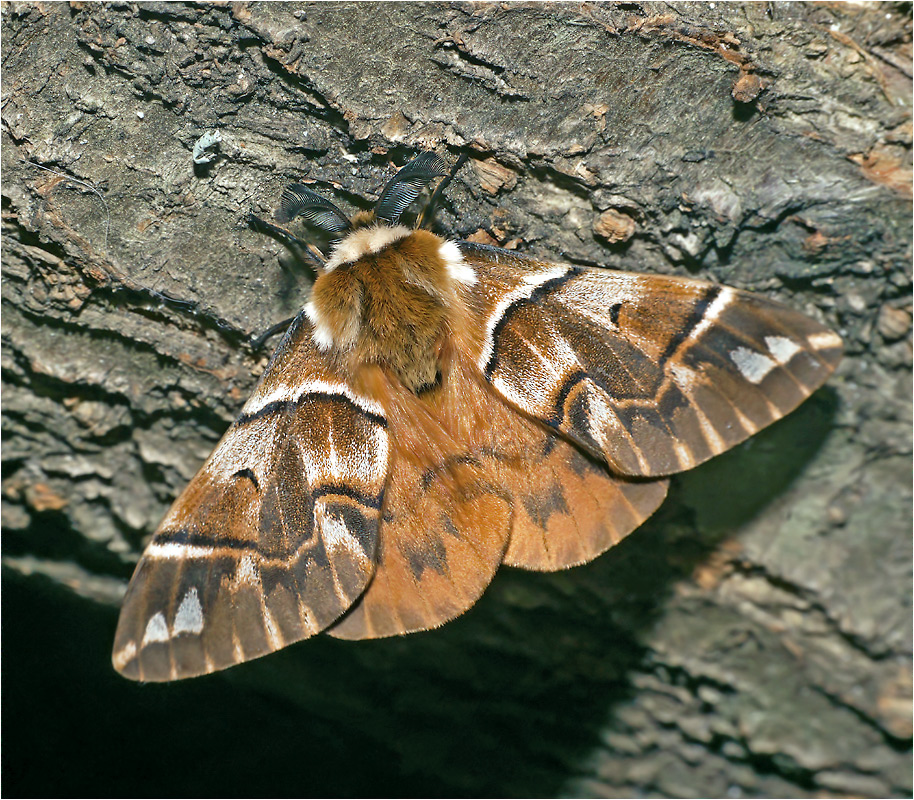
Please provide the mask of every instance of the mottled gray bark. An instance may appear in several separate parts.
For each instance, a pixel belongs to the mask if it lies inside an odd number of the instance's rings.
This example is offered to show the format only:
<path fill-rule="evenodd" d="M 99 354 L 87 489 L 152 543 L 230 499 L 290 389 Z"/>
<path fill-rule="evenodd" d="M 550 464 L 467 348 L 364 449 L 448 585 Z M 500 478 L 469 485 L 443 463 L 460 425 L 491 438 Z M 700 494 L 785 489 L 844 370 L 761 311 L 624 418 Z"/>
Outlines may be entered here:
<path fill-rule="evenodd" d="M 34 704 L 7 718 L 7 758 L 40 751 L 51 731 L 64 731 L 54 756 L 66 769 L 4 771 L 7 793 L 69 793 L 99 780 L 116 787 L 135 763 L 150 794 L 169 777 L 189 792 L 229 786 L 239 793 L 596 796 L 911 796 L 910 302 L 911 24 L 909 5 L 626 3 L 617 5 L 217 4 L 120 3 L 10 4 L 3 6 L 3 526 L 5 675 L 34 682 L 29 703 L 54 707 L 53 723 L 36 723 Z M 269 214 L 286 183 L 307 177 L 345 207 L 365 207 L 404 157 L 424 147 L 472 154 L 437 218 L 441 229 L 575 262 L 702 277 L 762 292 L 825 321 L 845 336 L 847 356 L 836 377 L 797 412 L 735 451 L 677 479 L 663 511 L 616 550 L 587 567 L 549 576 L 503 570 L 475 610 L 439 631 L 390 641 L 349 644 L 320 638 L 185 688 L 125 687 L 106 673 L 114 610 L 142 544 L 239 408 L 266 361 L 250 339 L 301 306 L 308 284 L 280 245 L 244 224 L 250 208 Z M 223 137 L 216 160 L 195 168 L 191 152 L 200 135 L 217 129 Z M 92 706 L 57 703 L 61 682 L 72 696 L 92 695 Z"/>

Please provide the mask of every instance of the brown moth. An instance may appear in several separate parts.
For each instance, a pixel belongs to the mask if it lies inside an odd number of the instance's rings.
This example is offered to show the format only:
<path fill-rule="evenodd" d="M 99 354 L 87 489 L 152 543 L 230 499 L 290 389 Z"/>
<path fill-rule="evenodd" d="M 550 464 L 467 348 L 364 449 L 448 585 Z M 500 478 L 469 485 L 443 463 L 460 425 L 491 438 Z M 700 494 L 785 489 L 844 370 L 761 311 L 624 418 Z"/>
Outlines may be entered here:
<path fill-rule="evenodd" d="M 299 184 L 285 190 L 278 220 L 302 217 L 336 238 L 320 267 L 310 298 L 288 330 L 241 414 L 164 519 L 136 568 L 119 619 L 112 662 L 126 678 L 165 681 L 210 673 L 266 654 L 322 631 L 344 639 L 376 638 L 435 628 L 471 608 L 502 564 L 546 572 L 585 563 L 607 550 L 644 522 L 664 500 L 669 477 L 725 451 L 791 411 L 825 381 L 841 358 L 842 340 L 818 322 L 757 295 L 701 281 L 553 264 L 496 248 L 449 240 L 399 221 L 406 208 L 448 168 L 436 155 L 426 152 L 405 166 L 385 187 L 374 210 L 348 219 L 338 208 Z"/>

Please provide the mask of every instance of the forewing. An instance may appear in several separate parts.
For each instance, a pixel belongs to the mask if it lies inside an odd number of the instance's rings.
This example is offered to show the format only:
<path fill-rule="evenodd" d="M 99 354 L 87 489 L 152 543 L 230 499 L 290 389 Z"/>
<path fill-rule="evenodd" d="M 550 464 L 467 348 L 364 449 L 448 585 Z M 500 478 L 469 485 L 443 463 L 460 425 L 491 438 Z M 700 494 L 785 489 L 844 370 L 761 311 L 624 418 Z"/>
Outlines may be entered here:
<path fill-rule="evenodd" d="M 284 338 L 252 397 L 211 456 L 167 514 L 140 561 L 127 591 L 116 634 L 113 664 L 126 677 L 146 681 L 165 681 L 207 673 L 269 653 L 327 628 L 359 597 L 372 575 L 377 544 L 380 509 L 388 463 L 387 422 L 380 407 L 357 394 L 336 375 L 312 344 L 309 322 L 301 315 Z"/>
<path fill-rule="evenodd" d="M 543 263 L 495 250 L 464 246 L 465 257 L 477 274 L 474 299 L 483 336 L 478 348 L 477 366 L 495 389 L 513 405 L 605 459 L 616 472 L 636 476 L 665 475 L 688 469 L 726 450 L 792 410 L 825 381 L 841 359 L 841 339 L 816 321 L 757 295 L 699 281 Z"/>

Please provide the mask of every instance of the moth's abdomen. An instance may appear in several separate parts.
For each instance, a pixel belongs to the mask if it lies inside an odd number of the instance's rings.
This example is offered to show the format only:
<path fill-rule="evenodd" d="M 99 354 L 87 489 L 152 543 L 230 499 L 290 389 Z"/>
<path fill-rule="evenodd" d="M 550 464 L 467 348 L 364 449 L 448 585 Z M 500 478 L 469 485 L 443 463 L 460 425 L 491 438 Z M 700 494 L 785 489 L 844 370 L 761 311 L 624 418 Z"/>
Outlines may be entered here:
<path fill-rule="evenodd" d="M 316 279 L 306 311 L 314 327 L 313 339 L 321 350 L 334 352 L 356 372 L 362 365 L 378 365 L 385 369 L 411 391 L 417 393 L 435 384 L 440 373 L 440 360 L 449 336 L 465 317 L 461 285 L 475 283 L 475 274 L 465 262 L 456 246 L 427 231 L 398 227 L 360 228 L 340 242 L 327 265 L 327 271 Z"/>

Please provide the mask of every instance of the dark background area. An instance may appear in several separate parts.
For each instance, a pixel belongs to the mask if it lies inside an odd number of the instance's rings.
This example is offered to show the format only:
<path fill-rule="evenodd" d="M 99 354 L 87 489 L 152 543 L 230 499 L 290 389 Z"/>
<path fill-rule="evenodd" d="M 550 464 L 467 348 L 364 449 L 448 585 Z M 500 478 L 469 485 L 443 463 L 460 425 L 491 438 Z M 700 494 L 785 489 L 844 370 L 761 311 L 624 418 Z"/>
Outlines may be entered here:
<path fill-rule="evenodd" d="M 911 796 L 911 4 L 684 3 L 611 4 L 7 4 L 2 7 L 3 74 L 2 511 L 3 793 L 12 796 L 122 795 L 523 796 Z M 674 479 L 667 503 L 640 531 L 590 565 L 549 576 L 502 569 L 476 608 L 438 631 L 385 641 L 350 643 L 320 637 L 215 676 L 167 686 L 136 686 L 116 676 L 109 662 L 118 604 L 143 544 L 243 403 L 267 359 L 250 342 L 306 299 L 309 279 L 280 244 L 246 225 L 248 210 L 269 216 L 286 184 L 304 180 L 348 210 L 369 206 L 393 170 L 421 148 L 470 156 L 436 218 L 441 230 L 549 258 L 630 270 L 700 277 L 763 293 L 824 321 L 844 337 L 847 356 L 832 381 L 798 410 L 736 450 Z M 193 143 L 212 129 L 223 135 L 217 159 L 194 166 Z"/>

